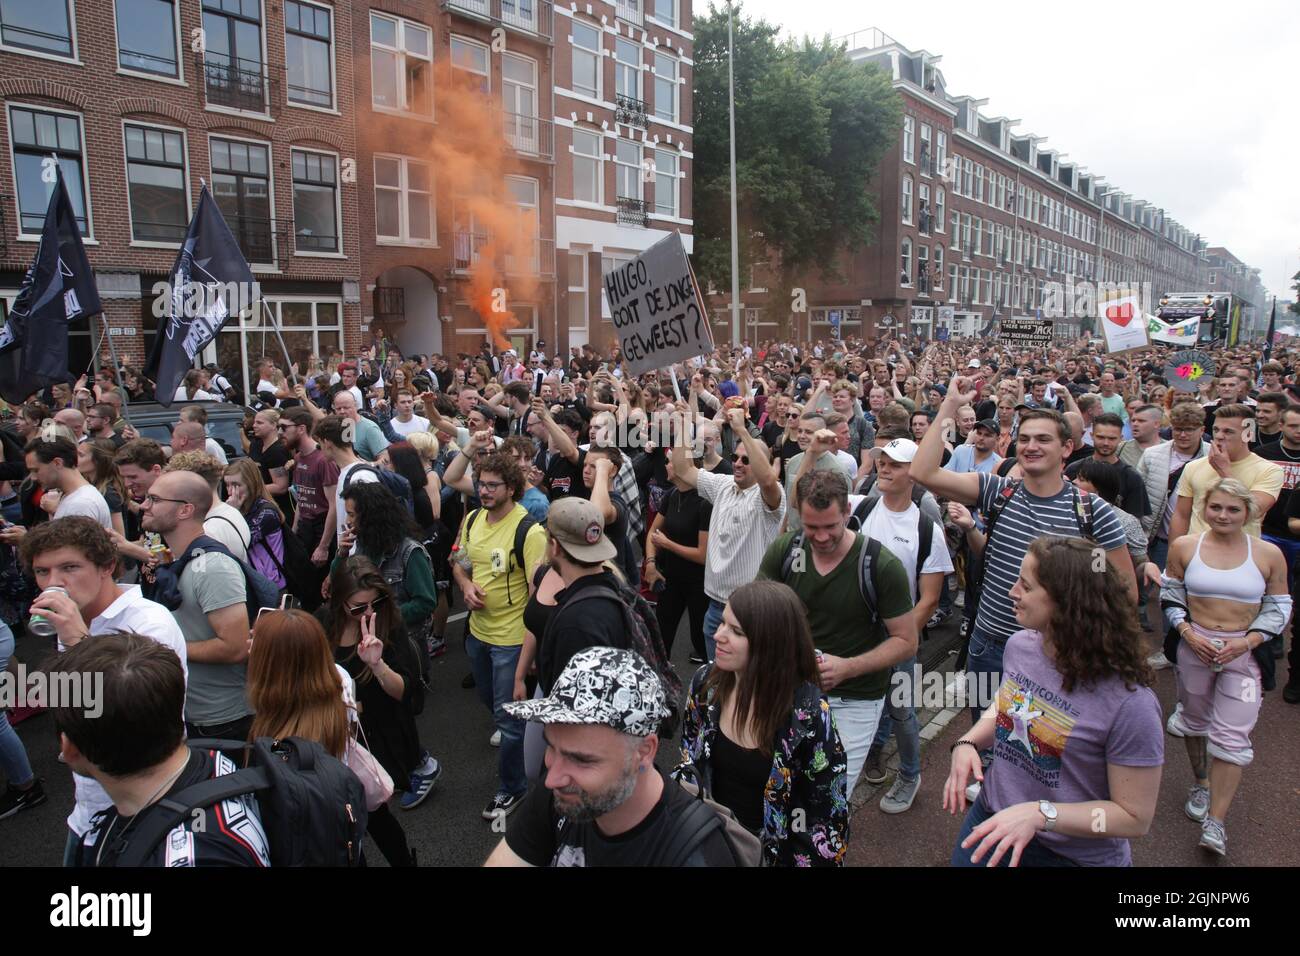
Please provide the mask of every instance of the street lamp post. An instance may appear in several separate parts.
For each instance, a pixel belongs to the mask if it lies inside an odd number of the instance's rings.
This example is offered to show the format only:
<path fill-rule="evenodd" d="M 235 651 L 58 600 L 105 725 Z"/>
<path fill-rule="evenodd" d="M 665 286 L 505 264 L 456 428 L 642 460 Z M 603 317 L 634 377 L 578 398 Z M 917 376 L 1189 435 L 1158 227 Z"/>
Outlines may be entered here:
<path fill-rule="evenodd" d="M 730 187 L 731 249 L 731 276 L 732 342 L 733 346 L 739 346 L 741 341 L 741 314 L 739 298 L 739 267 L 736 165 L 734 86 L 734 53 L 732 19 L 732 3 L 728 0 L 728 42 Z"/>

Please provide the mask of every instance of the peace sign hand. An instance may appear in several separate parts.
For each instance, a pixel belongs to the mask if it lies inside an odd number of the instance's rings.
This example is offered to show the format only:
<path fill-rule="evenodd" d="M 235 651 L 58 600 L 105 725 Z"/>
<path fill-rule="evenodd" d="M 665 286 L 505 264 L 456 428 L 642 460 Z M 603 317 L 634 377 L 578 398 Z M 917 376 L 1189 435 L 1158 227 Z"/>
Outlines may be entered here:
<path fill-rule="evenodd" d="M 358 645 L 358 655 L 367 666 L 373 669 L 382 662 L 383 644 L 377 637 L 375 633 L 375 624 L 376 616 L 375 612 L 371 611 L 362 617 L 360 624 L 361 628 L 361 639 Z"/>

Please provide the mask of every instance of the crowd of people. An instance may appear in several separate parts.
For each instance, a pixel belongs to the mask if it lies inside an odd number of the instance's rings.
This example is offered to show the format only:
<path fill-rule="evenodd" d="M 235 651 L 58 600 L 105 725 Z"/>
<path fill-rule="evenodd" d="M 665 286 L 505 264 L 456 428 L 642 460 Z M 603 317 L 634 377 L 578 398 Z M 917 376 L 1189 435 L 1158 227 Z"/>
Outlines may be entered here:
<path fill-rule="evenodd" d="M 363 828 L 390 866 L 416 865 L 404 815 L 427 801 L 442 773 L 437 740 L 420 737 L 432 661 L 464 658 L 465 680 L 493 720 L 497 786 L 484 796 L 483 819 L 507 824 L 488 865 L 842 866 L 849 848 L 851 799 L 858 782 L 887 783 L 886 747 L 896 740 L 898 767 L 878 803 L 884 813 L 920 812 L 921 737 L 914 686 L 922 640 L 956 614 L 971 727 L 953 746 L 942 809 L 965 815 L 952 865 L 1127 865 L 1160 805 L 1165 736 L 1183 737 L 1195 780 L 1183 806 L 1207 852 L 1226 855 L 1229 810 L 1255 753 L 1254 727 L 1266 692 L 1300 704 L 1300 645 L 1284 657 L 1300 537 L 1300 352 L 1207 346 L 1218 372 L 1189 387 L 1166 374 L 1169 348 L 1110 355 L 1087 339 L 1028 349 L 993 340 L 785 342 L 730 348 L 642 376 L 587 344 L 565 356 L 484 347 L 478 355 L 403 355 L 384 338 L 354 362 L 337 353 L 284 367 L 269 356 L 254 365 L 252 397 L 215 366 L 190 372 L 178 390 L 169 445 L 139 436 L 122 415 L 153 388 L 136 369 L 102 371 L 6 410 L 0 475 L 0 670 L 15 663 L 15 633 L 39 642 L 44 669 L 102 680 L 103 712 L 92 719 L 65 700 L 51 703 L 61 754 L 76 782 L 64 854 L 66 865 L 281 865 L 286 862 L 365 862 L 351 824 Z M 296 773 L 318 773 L 310 840 L 290 840 L 283 811 L 249 772 L 271 751 Z M 0 821 L 48 800 L 10 715 L 0 717 Z M 207 409 L 221 401 L 246 408 L 240 449 L 207 435 Z M 1176 671 L 1177 707 L 1162 714 L 1154 672 Z M 220 827 L 162 814 L 194 800 Z M 693 672 L 677 673 L 671 650 L 684 627 Z M 448 642 L 454 607 L 468 612 L 461 641 Z"/>

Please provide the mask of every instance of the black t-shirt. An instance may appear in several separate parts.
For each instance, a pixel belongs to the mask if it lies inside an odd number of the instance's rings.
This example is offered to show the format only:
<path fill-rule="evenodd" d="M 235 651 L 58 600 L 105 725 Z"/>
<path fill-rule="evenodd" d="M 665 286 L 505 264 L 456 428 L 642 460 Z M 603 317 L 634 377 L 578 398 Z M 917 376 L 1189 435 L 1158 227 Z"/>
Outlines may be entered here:
<path fill-rule="evenodd" d="M 640 577 L 638 564 L 630 541 L 628 514 L 628 507 L 624 499 L 616 493 L 610 493 L 610 500 L 617 513 L 616 520 L 605 525 L 605 535 L 615 546 L 618 552 L 616 560 L 631 587 L 639 587 Z"/>
<path fill-rule="evenodd" d="M 255 795 L 249 794 L 209 806 L 206 813 L 188 817 L 163 839 L 148 858 L 147 867 L 195 866 L 212 867 L 262 867 L 270 865 L 269 846 L 259 813 Z M 79 867 L 112 866 L 129 844 L 134 829 L 127 830 L 138 817 L 122 817 L 114 807 L 98 814 L 77 851 Z M 188 787 L 212 778 L 235 772 L 238 768 L 226 756 L 214 751 L 192 749 L 187 765 L 164 796 L 173 797 Z"/>
<path fill-rule="evenodd" d="M 273 480 L 271 473 L 273 469 L 286 469 L 291 468 L 292 455 L 282 441 L 277 440 L 263 450 L 260 441 L 254 440 L 249 446 L 249 457 L 259 465 L 263 482 L 269 487 Z M 293 501 L 288 491 L 272 496 L 288 521 L 292 519 Z"/>
<path fill-rule="evenodd" d="M 719 730 L 713 737 L 711 757 L 713 788 L 713 798 L 719 803 L 731 809 L 740 823 L 747 829 L 756 834 L 762 831 L 766 785 L 772 772 L 772 756 L 757 750 L 742 748 Z"/>
<path fill-rule="evenodd" d="M 778 454 L 778 460 L 780 465 L 781 481 L 785 480 L 784 469 L 787 462 L 794 457 L 801 453 L 802 449 L 799 446 L 797 441 L 792 439 L 787 439 L 781 445 Z"/>
<path fill-rule="evenodd" d="M 782 439 L 786 423 L 780 422 L 773 420 L 769 420 L 764 426 L 761 432 L 762 441 L 770 448 L 774 448 L 778 446 Z"/>
<path fill-rule="evenodd" d="M 663 794 L 645 819 L 627 832 L 611 837 L 602 834 L 596 822 L 571 823 L 556 813 L 551 793 L 540 780 L 533 784 L 507 830 L 506 843 L 512 851 L 531 865 L 542 867 L 624 867 L 650 864 L 665 845 L 671 841 L 677 823 L 694 798 L 658 770 L 663 781 Z M 694 867 L 732 867 L 737 864 L 723 831 L 716 828 L 683 864 Z"/>
<path fill-rule="evenodd" d="M 665 498 L 661 511 L 664 519 L 662 529 L 665 535 L 674 542 L 692 548 L 698 546 L 698 533 L 709 531 L 712 511 L 711 503 L 703 499 L 694 488 L 684 492 L 674 487 Z M 693 562 L 661 547 L 656 553 L 656 565 L 669 582 L 685 582 L 702 584 L 705 571 L 704 565 Z"/>
<path fill-rule="evenodd" d="M 1120 461 L 1112 466 L 1119 470 L 1120 484 L 1120 496 L 1117 504 L 1124 510 L 1140 519 L 1152 513 L 1144 482 L 1136 470 Z M 1077 474 L 1082 461 L 1069 464 L 1066 469 L 1066 476 L 1072 480 Z"/>
<path fill-rule="evenodd" d="M 726 476 L 732 476 L 734 473 L 734 467 L 732 461 L 725 457 L 720 459 L 719 463 L 714 467 L 710 469 L 705 469 L 712 474 Z"/>
<path fill-rule="evenodd" d="M 589 600 L 574 608 L 566 610 L 565 605 L 586 588 L 601 586 L 617 591 L 619 583 L 609 571 L 597 574 L 582 577 L 556 595 L 556 606 L 545 634 L 539 639 L 538 656 L 538 674 L 543 693 L 548 693 L 564 667 L 575 654 L 590 647 L 604 646 L 632 649 L 621 606 L 615 600 Z"/>
<path fill-rule="evenodd" d="M 1270 444 L 1280 442 L 1281 438 L 1281 432 L 1267 433 L 1260 431 L 1256 433 L 1256 440 L 1249 443 L 1249 450 L 1258 453 L 1260 448 Z"/>
<path fill-rule="evenodd" d="M 1300 496 L 1293 493 L 1300 479 L 1300 451 L 1292 453 L 1286 450 L 1279 441 L 1261 445 L 1256 452 L 1261 458 L 1278 463 L 1283 471 L 1283 484 L 1278 493 L 1277 502 L 1269 509 L 1262 522 L 1261 529 L 1264 534 L 1287 540 L 1296 540 L 1300 538 L 1289 531 L 1287 518 L 1293 515 L 1293 501 Z M 1300 511 L 1294 515 L 1300 517 Z"/>
<path fill-rule="evenodd" d="M 536 467 L 544 473 L 543 488 L 547 493 L 550 503 L 565 497 L 574 496 L 586 499 L 591 496 L 583 481 L 583 470 L 587 451 L 579 448 L 577 462 L 571 462 L 558 452 L 552 455 L 545 449 L 540 450 L 535 460 Z M 550 455 L 549 464 L 546 458 Z"/>

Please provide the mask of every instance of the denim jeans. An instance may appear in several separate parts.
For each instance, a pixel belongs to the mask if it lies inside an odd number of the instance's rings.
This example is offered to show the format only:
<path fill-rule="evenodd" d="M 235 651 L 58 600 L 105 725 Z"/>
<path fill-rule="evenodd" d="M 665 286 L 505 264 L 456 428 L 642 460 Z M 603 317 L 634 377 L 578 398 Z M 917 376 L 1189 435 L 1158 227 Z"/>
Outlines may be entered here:
<path fill-rule="evenodd" d="M 21 786 L 31 783 L 35 777 L 24 745 L 9 721 L 6 713 L 0 709 L 0 770 L 9 784 Z M 4 673 L 10 659 L 14 653 L 15 641 L 12 631 L 6 624 L 0 621 L 0 674 Z"/>
<path fill-rule="evenodd" d="M 951 611 L 953 604 L 952 584 L 956 574 L 949 574 L 944 576 L 940 591 L 940 597 L 938 605 L 938 610 L 945 611 Z"/>
<path fill-rule="evenodd" d="M 1149 542 L 1148 551 L 1148 558 L 1163 572 L 1165 568 L 1167 560 L 1169 548 L 1169 541 L 1165 538 L 1155 537 Z"/>
<path fill-rule="evenodd" d="M 1001 680 L 1002 664 L 1005 647 L 1005 640 L 999 641 L 981 630 L 972 630 L 969 640 L 966 672 L 968 676 L 990 675 L 985 679 L 977 679 L 973 685 L 977 690 L 977 698 L 970 706 L 972 723 L 976 723 L 996 697 L 997 688 Z"/>
<path fill-rule="evenodd" d="M 996 845 L 982 855 L 979 863 L 972 863 L 970 857 L 980 845 L 979 841 L 964 849 L 961 845 L 976 827 L 993 815 L 992 811 L 987 807 L 982 796 L 974 801 L 969 809 L 950 859 L 950 866 L 967 868 L 986 866 L 996 851 Z M 1019 867 L 1073 867 L 1078 865 L 1044 846 L 1034 838 L 1022 851 Z M 1009 849 L 999 862 L 998 867 L 1009 867 L 1012 853 Z"/>
<path fill-rule="evenodd" d="M 837 696 L 827 695 L 834 724 L 846 754 L 848 780 L 846 794 L 850 798 L 865 761 L 886 703 L 885 698 L 870 700 L 847 699 Z"/>
<path fill-rule="evenodd" d="M 915 780 L 920 774 L 920 730 L 916 712 L 917 696 L 920 690 L 919 681 L 912 679 L 917 672 L 917 658 L 913 658 L 894 666 L 892 673 L 907 675 L 907 683 L 899 687 L 891 673 L 891 686 L 872 746 L 876 749 L 882 748 L 893 734 L 897 735 L 900 775 L 908 780 Z"/>
<path fill-rule="evenodd" d="M 707 661 L 713 661 L 716 653 L 716 644 L 714 638 L 717 630 L 722 623 L 725 606 L 725 602 L 719 602 L 710 598 L 709 605 L 704 621 L 704 637 Z"/>
<path fill-rule="evenodd" d="M 482 702 L 493 714 L 495 725 L 501 736 L 499 752 L 499 771 L 501 791 L 514 796 L 522 795 L 527 789 L 523 746 L 525 722 L 509 715 L 503 705 L 512 701 L 516 666 L 522 645 L 504 646 L 492 645 L 479 640 L 468 633 L 465 645 L 476 684 L 476 690 Z"/>

